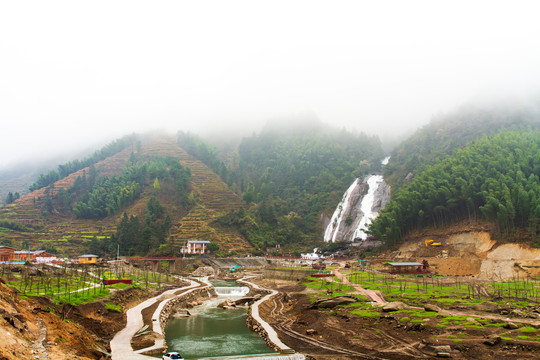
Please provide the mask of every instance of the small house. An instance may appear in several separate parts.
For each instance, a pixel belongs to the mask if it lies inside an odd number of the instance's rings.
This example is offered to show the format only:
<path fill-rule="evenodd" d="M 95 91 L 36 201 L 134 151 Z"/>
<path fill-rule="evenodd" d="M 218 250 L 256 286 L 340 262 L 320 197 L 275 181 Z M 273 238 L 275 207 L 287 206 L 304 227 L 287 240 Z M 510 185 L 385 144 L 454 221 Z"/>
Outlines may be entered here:
<path fill-rule="evenodd" d="M 96 255 L 87 254 L 85 255 L 80 255 L 78 258 L 79 264 L 96 264 L 97 262 L 98 256 Z"/>
<path fill-rule="evenodd" d="M 33 261 L 36 263 L 51 263 L 58 260 L 54 254 L 49 253 L 44 250 L 38 250 L 33 252 Z"/>
<path fill-rule="evenodd" d="M 429 264 L 425 259 L 422 263 L 416 262 L 390 262 L 386 264 L 389 266 L 389 272 L 393 274 L 408 274 L 425 273 L 429 273 Z"/>
<path fill-rule="evenodd" d="M 186 245 L 186 246 L 181 248 L 181 253 L 186 254 L 205 254 L 207 249 L 207 245 L 211 242 L 207 240 L 189 240 Z"/>

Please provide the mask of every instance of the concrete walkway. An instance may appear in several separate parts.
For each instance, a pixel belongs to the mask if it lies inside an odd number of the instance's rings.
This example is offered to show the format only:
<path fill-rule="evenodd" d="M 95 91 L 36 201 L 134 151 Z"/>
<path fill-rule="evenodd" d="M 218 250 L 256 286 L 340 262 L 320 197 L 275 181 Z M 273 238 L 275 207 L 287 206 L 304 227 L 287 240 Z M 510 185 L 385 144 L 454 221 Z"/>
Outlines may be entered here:
<path fill-rule="evenodd" d="M 162 336 L 161 338 L 156 339 L 153 346 L 135 351 L 135 353 L 141 354 L 142 353 L 147 353 L 154 350 L 163 349 L 165 346 L 165 342 L 164 333 L 161 325 L 160 318 L 161 313 L 166 304 L 170 301 L 174 299 L 174 297 L 170 298 L 160 302 L 158 306 L 154 312 L 152 318 L 152 331 Z M 206 286 L 200 287 L 196 287 L 189 289 L 189 287 L 179 295 L 184 296 L 195 290 L 199 289 L 203 289 L 212 286 L 207 281 L 200 280 L 206 284 Z"/>
<path fill-rule="evenodd" d="M 134 360 L 143 360 L 156 359 L 152 357 L 136 353 L 131 346 L 131 341 L 133 337 L 144 325 L 142 314 L 142 310 L 152 305 L 156 302 L 163 296 L 170 296 L 179 291 L 184 290 L 184 293 L 201 285 L 193 280 L 189 280 L 191 285 L 166 291 L 158 296 L 148 299 L 136 306 L 128 310 L 126 314 L 127 320 L 126 327 L 115 335 L 113 339 L 110 343 L 111 349 L 112 360 L 123 360 L 127 359 Z"/>
<path fill-rule="evenodd" d="M 263 327 L 267 334 L 270 341 L 279 349 L 280 353 L 286 354 L 290 354 L 296 351 L 283 343 L 279 338 L 275 330 L 265 321 L 260 317 L 259 310 L 259 305 L 279 293 L 274 290 L 260 288 L 259 286 L 246 280 L 247 279 L 252 278 L 250 277 L 239 280 L 237 282 L 246 283 L 259 290 L 271 291 L 271 292 L 256 302 L 251 306 L 251 314 L 254 319 Z"/>
<path fill-rule="evenodd" d="M 187 279 L 192 283 L 185 287 L 169 290 L 153 298 L 149 299 L 130 309 L 126 312 L 127 322 L 126 327 L 115 335 L 113 339 L 110 343 L 111 349 L 112 360 L 149 360 L 157 358 L 141 354 L 141 353 L 156 349 L 160 349 L 164 347 L 164 338 L 156 340 L 156 343 L 151 347 L 135 351 L 130 344 L 133 337 L 143 326 L 142 310 L 153 305 L 158 301 L 160 302 L 152 317 L 152 330 L 157 333 L 163 335 L 163 330 L 159 321 L 159 317 L 162 310 L 166 303 L 174 298 L 174 296 L 164 300 L 161 298 L 172 295 L 179 291 L 183 292 L 177 296 L 186 294 L 193 291 L 201 285 L 197 282 Z M 258 290 L 272 291 L 252 305 L 252 315 L 267 332 L 269 340 L 278 348 L 281 354 L 253 355 L 213 358 L 211 359 L 236 359 L 281 360 L 292 360 L 305 359 L 305 356 L 301 354 L 293 354 L 295 351 L 283 343 L 278 337 L 274 329 L 265 321 L 259 316 L 259 305 L 278 293 L 277 291 L 261 288 L 257 285 L 243 279 L 238 281 L 247 283 Z M 207 283 L 205 287 L 211 285 Z"/>

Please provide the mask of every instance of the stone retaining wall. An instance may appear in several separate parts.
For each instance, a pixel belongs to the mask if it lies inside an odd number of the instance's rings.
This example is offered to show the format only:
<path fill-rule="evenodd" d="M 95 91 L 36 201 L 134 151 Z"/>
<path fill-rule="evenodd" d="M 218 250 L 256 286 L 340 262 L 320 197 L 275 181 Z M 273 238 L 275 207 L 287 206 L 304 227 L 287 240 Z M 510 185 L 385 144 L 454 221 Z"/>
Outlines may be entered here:
<path fill-rule="evenodd" d="M 296 269 L 265 269 L 262 276 L 266 279 L 272 279 L 294 281 L 299 281 L 306 277 L 307 277 L 313 274 L 317 274 L 318 270 L 308 268 L 304 270 Z"/>
<path fill-rule="evenodd" d="M 270 341 L 267 331 L 263 328 L 259 322 L 252 317 L 251 310 L 251 305 L 246 319 L 247 325 L 247 326 L 255 332 L 264 340 L 267 345 L 275 351 L 277 352 L 281 352 L 281 349 L 275 345 L 272 341 Z"/>
<path fill-rule="evenodd" d="M 188 303 L 197 300 L 204 299 L 208 299 L 212 296 L 217 296 L 212 286 L 203 286 L 205 287 L 196 288 L 172 299 L 166 303 L 160 314 L 160 318 L 159 319 L 161 327 L 164 330 L 169 319 L 171 315 L 179 309 L 186 308 Z"/>

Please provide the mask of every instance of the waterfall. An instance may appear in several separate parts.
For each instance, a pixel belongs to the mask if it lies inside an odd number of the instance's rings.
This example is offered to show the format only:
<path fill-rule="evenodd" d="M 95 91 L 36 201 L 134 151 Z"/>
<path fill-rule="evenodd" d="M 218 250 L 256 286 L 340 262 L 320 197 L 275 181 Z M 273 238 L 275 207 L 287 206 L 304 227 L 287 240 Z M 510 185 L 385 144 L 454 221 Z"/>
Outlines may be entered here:
<path fill-rule="evenodd" d="M 385 206 L 389 199 L 390 193 L 390 188 L 384 181 L 382 175 L 370 175 L 365 180 L 355 179 L 344 194 L 342 199 L 334 212 L 328 225 L 325 230 L 324 237 L 324 242 L 346 241 L 353 241 L 356 239 L 366 239 L 367 235 L 364 230 L 377 216 L 379 210 Z M 388 164 L 390 157 L 385 157 L 380 164 L 384 165 Z"/>
<path fill-rule="evenodd" d="M 368 187 L 369 185 L 368 192 L 363 198 L 361 204 L 360 209 L 363 214 L 361 218 L 360 222 L 356 228 L 353 235 L 353 240 L 359 238 L 366 240 L 367 235 L 364 230 L 377 216 L 379 212 L 373 211 L 373 207 L 375 200 L 375 194 L 379 186 L 383 181 L 383 177 L 380 175 L 372 175 L 367 179 Z"/>
<path fill-rule="evenodd" d="M 214 287 L 215 291 L 218 296 L 244 296 L 248 294 L 249 292 L 249 287 L 243 286 L 241 287 Z"/>
<path fill-rule="evenodd" d="M 357 188 L 359 183 L 357 178 L 350 186 L 344 194 L 344 195 L 333 214 L 329 224 L 326 229 L 324 236 L 324 241 L 326 242 L 330 241 L 335 243 L 338 231 L 343 219 L 344 214 L 346 213 L 350 206 L 350 198 L 353 191 Z"/>

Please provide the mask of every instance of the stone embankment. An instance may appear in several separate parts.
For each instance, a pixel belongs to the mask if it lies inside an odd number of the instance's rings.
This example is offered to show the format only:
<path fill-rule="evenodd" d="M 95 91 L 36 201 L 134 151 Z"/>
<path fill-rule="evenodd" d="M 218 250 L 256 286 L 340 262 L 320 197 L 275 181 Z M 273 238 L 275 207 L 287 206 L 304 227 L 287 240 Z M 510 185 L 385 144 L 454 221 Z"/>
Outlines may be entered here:
<path fill-rule="evenodd" d="M 163 332 L 171 315 L 177 312 L 181 309 L 185 309 L 193 306 L 191 303 L 202 300 L 206 300 L 213 296 L 217 296 L 214 289 L 211 285 L 206 285 L 206 286 L 190 290 L 166 301 L 162 302 L 163 306 L 157 308 L 152 319 L 154 323 L 159 318 L 160 329 L 154 326 L 154 331 L 163 334 Z"/>
<path fill-rule="evenodd" d="M 249 287 L 251 292 L 265 294 L 262 298 L 250 306 L 247 318 L 247 324 L 251 329 L 259 334 L 269 347 L 282 354 L 290 354 L 295 353 L 295 350 L 284 344 L 279 338 L 275 330 L 265 321 L 259 316 L 259 305 L 276 295 L 278 292 L 273 290 L 263 289 L 257 285 L 250 282 L 246 279 L 238 280 L 238 282 Z"/>
<path fill-rule="evenodd" d="M 162 329 L 160 321 L 152 321 L 153 331 L 161 335 L 151 347 L 135 351 L 133 349 L 131 342 L 134 336 L 144 325 L 142 314 L 143 310 L 154 305 L 157 301 L 162 309 L 168 301 L 173 299 L 177 296 L 181 297 L 185 294 L 189 294 L 194 290 L 200 287 L 201 283 L 189 280 L 189 285 L 176 289 L 169 290 L 158 296 L 146 300 L 134 307 L 128 310 L 126 314 L 127 318 L 126 327 L 115 335 L 110 344 L 111 349 L 112 360 L 135 359 L 145 360 L 143 359 L 153 359 L 142 354 L 159 351 L 164 349 L 164 341 Z M 157 317 L 155 312 L 152 319 L 160 319 L 159 314 Z"/>

